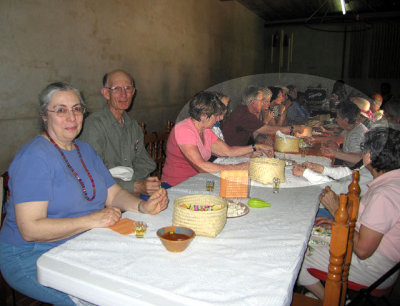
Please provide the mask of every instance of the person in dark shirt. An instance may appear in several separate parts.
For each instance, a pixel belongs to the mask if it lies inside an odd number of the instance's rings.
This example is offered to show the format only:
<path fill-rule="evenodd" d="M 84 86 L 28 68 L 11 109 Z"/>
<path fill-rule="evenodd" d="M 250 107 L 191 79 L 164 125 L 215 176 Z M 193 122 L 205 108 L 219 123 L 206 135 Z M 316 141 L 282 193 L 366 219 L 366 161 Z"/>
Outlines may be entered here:
<path fill-rule="evenodd" d="M 269 102 L 267 98 L 265 98 L 261 88 L 254 86 L 248 86 L 245 90 L 242 96 L 242 104 L 233 111 L 230 116 L 225 119 L 223 123 L 222 131 L 224 135 L 226 143 L 231 146 L 242 146 L 255 143 L 258 136 L 275 134 L 279 129 L 282 133 L 289 134 L 296 132 L 302 133 L 304 129 L 304 126 L 270 126 L 264 123 L 259 119 L 262 111 L 263 110 L 269 107 Z"/>

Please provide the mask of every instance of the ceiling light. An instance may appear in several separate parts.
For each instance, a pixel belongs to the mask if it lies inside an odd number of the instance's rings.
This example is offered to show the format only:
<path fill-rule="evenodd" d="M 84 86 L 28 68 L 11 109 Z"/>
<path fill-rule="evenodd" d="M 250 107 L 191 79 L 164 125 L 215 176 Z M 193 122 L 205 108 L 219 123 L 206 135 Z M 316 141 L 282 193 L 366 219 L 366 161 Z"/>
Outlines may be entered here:
<path fill-rule="evenodd" d="M 345 1 L 346 0 L 340 0 L 343 14 L 344 16 L 346 14 Z"/>

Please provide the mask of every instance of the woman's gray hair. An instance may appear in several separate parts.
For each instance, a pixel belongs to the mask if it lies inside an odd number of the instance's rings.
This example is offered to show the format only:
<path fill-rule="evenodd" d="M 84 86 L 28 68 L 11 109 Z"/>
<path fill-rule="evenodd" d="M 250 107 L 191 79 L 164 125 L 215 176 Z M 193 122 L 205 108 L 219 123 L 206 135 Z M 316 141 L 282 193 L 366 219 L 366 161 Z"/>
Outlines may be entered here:
<path fill-rule="evenodd" d="M 195 95 L 189 102 L 189 113 L 190 117 L 198 121 L 201 121 L 201 115 L 206 115 L 208 119 L 213 115 L 218 116 L 223 114 L 226 109 L 226 107 L 220 100 L 216 92 L 210 92 L 204 91 Z"/>
<path fill-rule="evenodd" d="M 365 154 L 370 152 L 371 166 L 378 171 L 386 172 L 400 168 L 400 131 L 391 128 L 381 127 L 376 127 L 371 129 L 364 134 L 364 138 L 361 144 L 361 151 Z"/>
<path fill-rule="evenodd" d="M 80 103 L 82 107 L 86 108 L 86 105 L 80 92 L 78 89 L 67 83 L 63 82 L 56 82 L 50 84 L 43 89 L 39 95 L 39 113 L 41 120 L 41 128 L 43 131 L 47 129 L 47 125 L 43 118 L 48 116 L 48 106 L 54 94 L 61 91 L 71 91 L 75 92 L 79 99 Z"/>

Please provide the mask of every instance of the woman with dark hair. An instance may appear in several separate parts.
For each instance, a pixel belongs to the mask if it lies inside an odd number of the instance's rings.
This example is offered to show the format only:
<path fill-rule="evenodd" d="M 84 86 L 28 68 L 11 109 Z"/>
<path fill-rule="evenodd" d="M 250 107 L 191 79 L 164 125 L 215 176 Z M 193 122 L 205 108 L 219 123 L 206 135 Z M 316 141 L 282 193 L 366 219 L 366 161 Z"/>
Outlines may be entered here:
<path fill-rule="evenodd" d="M 285 104 L 284 101 L 285 102 L 287 98 L 287 94 L 284 90 L 289 90 L 285 87 L 270 87 L 269 89 L 271 90 L 272 94 L 269 109 L 273 114 L 272 118 L 267 119 L 269 120 L 264 120 L 264 123 L 273 126 L 282 126 L 284 123 L 286 119 L 287 109 L 291 104 L 291 102 Z"/>
<path fill-rule="evenodd" d="M 9 171 L 10 175 L 9 186 L 11 191 L 5 219 L 0 232 L 0 268 L 3 276 L 9 285 L 21 293 L 40 301 L 57 305 L 75 305 L 67 294 L 39 284 L 36 277 L 36 261 L 43 253 L 88 230 L 95 228 L 104 228 L 115 224 L 121 218 L 121 210 L 155 214 L 167 208 L 168 200 L 165 189 L 160 189 L 145 202 L 117 185 L 101 159 L 88 143 L 75 139 L 81 130 L 86 107 L 79 91 L 67 83 L 57 82 L 47 86 L 40 95 L 40 117 L 42 121 L 42 132 L 21 148 L 11 164 Z"/>
<path fill-rule="evenodd" d="M 398 262 L 400 261 L 400 131 L 389 128 L 377 127 L 367 132 L 362 144 L 363 162 L 374 178 L 372 182 L 368 184 L 369 189 L 361 199 L 354 237 L 353 255 L 350 267 L 349 281 L 368 286 L 370 285 Z M 324 291 L 322 284 L 307 271 L 308 268 L 316 268 L 323 271 L 327 271 L 329 260 L 329 246 L 315 246 L 311 254 L 306 254 L 298 280 L 299 284 L 304 286 L 322 300 Z M 319 197 L 322 204 L 334 215 L 339 206 L 339 197 L 327 186 L 322 192 Z M 388 287 L 394 283 L 398 274 L 394 274 L 378 288 Z M 333 219 L 320 217 L 316 219 L 315 225 L 325 224 L 332 224 Z"/>
<path fill-rule="evenodd" d="M 211 92 L 200 92 L 191 99 L 189 103 L 189 111 L 190 117 L 176 124 L 172 130 L 168 140 L 165 164 L 163 170 L 162 181 L 174 186 L 200 172 L 216 173 L 224 169 L 248 169 L 248 163 L 244 163 L 235 165 L 219 165 L 208 161 L 212 154 L 219 156 L 239 156 L 258 151 L 266 153 L 269 157 L 273 155 L 273 147 L 264 144 L 260 144 L 245 146 L 229 146 L 215 135 L 212 130 L 217 120 L 219 120 L 226 110 L 226 106 L 219 100 L 217 93 Z"/>

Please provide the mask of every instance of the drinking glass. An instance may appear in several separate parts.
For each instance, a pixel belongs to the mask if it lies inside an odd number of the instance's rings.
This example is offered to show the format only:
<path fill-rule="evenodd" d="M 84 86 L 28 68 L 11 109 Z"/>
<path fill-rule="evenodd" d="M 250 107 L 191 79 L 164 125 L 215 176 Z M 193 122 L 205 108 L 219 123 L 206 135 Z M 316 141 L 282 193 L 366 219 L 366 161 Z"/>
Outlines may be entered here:
<path fill-rule="evenodd" d="M 279 193 L 280 183 L 280 179 L 278 177 L 274 177 L 273 180 L 273 193 Z"/>
<path fill-rule="evenodd" d="M 147 226 L 146 222 L 140 221 L 136 221 L 135 224 L 135 233 L 137 238 L 143 238 L 145 235 L 147 228 Z"/>
<path fill-rule="evenodd" d="M 215 182 L 212 180 L 207 180 L 206 183 L 206 190 L 209 191 L 214 191 Z"/>

